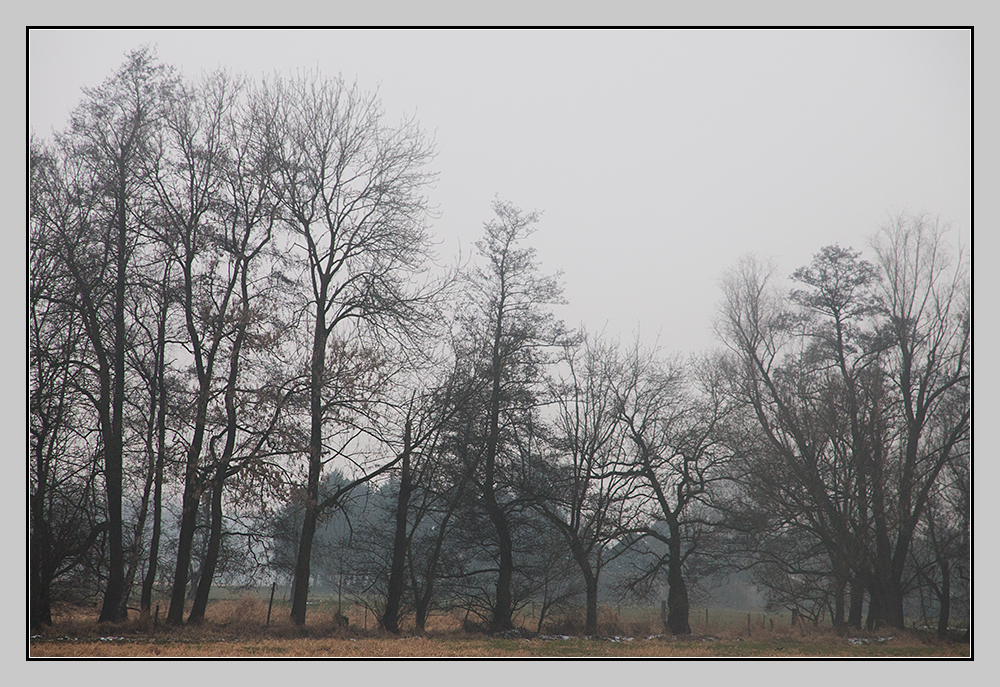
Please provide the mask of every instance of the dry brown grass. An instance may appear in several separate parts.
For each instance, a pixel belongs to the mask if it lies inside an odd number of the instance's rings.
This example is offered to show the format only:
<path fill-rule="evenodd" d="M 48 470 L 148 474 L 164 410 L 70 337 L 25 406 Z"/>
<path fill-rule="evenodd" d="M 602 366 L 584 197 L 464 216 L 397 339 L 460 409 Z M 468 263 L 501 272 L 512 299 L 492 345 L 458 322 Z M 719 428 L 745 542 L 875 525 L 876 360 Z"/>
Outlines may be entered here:
<path fill-rule="evenodd" d="M 602 638 L 582 638 L 582 615 L 571 613 L 556 614 L 542 629 L 551 635 L 570 635 L 569 639 L 504 639 L 463 632 L 461 615 L 434 616 L 429 621 L 424 635 L 416 636 L 406 627 L 402 637 L 389 636 L 373 628 L 374 622 L 370 616 L 365 630 L 363 608 L 343 608 L 351 620 L 350 628 L 343 628 L 336 622 L 336 607 L 321 604 L 310 606 L 305 627 L 292 625 L 286 606 L 273 609 L 270 626 L 265 626 L 268 603 L 254 596 L 244 598 L 212 602 L 203 625 L 172 628 L 137 619 L 125 623 L 97 625 L 95 613 L 85 609 L 64 614 L 30 642 L 30 657 L 417 657 L 670 657 L 762 656 L 781 657 L 810 656 L 921 656 L 968 657 L 970 645 L 940 641 L 926 633 L 908 630 L 893 633 L 891 640 L 877 634 L 851 633 L 869 643 L 854 645 L 828 628 L 753 621 L 748 636 L 744 613 L 742 623 L 692 623 L 693 635 L 684 638 L 664 635 L 653 613 L 621 618 L 613 609 L 603 608 L 598 616 Z M 534 630 L 536 621 L 523 617 L 523 626 Z"/>

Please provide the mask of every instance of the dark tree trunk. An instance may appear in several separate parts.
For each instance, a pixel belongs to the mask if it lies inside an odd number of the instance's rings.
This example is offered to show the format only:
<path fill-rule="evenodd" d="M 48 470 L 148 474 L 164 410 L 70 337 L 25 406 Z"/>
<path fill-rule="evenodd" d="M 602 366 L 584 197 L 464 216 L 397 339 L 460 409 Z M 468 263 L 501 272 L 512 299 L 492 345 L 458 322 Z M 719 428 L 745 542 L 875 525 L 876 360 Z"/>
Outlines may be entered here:
<path fill-rule="evenodd" d="M 860 630 L 862 626 L 863 618 L 863 608 L 865 587 L 865 583 L 863 579 L 860 575 L 856 574 L 850 585 L 850 604 L 847 625 L 852 628 Z"/>
<path fill-rule="evenodd" d="M 51 606 L 51 583 L 40 574 L 36 577 L 33 570 L 31 589 L 30 626 L 32 631 L 36 631 L 43 625 L 52 626 Z"/>
<path fill-rule="evenodd" d="M 847 585 L 846 577 L 842 576 L 836 580 L 834 594 L 834 605 L 832 611 L 832 623 L 835 630 L 842 635 L 845 628 L 845 597 Z"/>
<path fill-rule="evenodd" d="M 585 632 L 592 636 L 597 634 L 598 608 L 598 583 L 597 576 L 592 573 L 584 572 L 587 601 Z"/>
<path fill-rule="evenodd" d="M 434 591 L 437 569 L 444 543 L 448 522 L 455 511 L 464 494 L 465 488 L 472 471 L 468 470 L 464 474 L 459 484 L 454 497 L 439 525 L 434 547 L 426 568 L 423 589 L 419 589 L 415 579 L 413 585 L 415 596 L 415 623 L 418 631 L 424 631 L 425 625 Z M 411 576 L 414 571 L 411 564 Z"/>
<path fill-rule="evenodd" d="M 502 387 L 501 382 L 504 362 L 501 353 L 504 322 L 504 298 L 502 294 L 497 310 L 492 353 L 492 384 L 489 411 L 489 432 L 486 449 L 482 500 L 497 537 L 499 565 L 495 601 L 490 626 L 491 631 L 495 632 L 513 629 L 511 586 L 513 571 L 512 541 L 507 517 L 496 498 L 496 467 L 500 434 L 499 423 Z"/>
<path fill-rule="evenodd" d="M 153 519 L 149 551 L 148 566 L 142 585 L 140 601 L 140 617 L 149 617 L 152 601 L 152 593 L 158 569 L 158 563 L 159 547 L 162 523 L 162 489 L 163 455 L 161 452 L 157 458 L 153 500 Z"/>
<path fill-rule="evenodd" d="M 310 572 L 310 566 L 311 550 L 317 523 L 316 507 L 311 504 L 306 505 L 293 583 L 292 598 L 291 618 L 295 624 L 301 626 L 305 624 Z"/>
<path fill-rule="evenodd" d="M 886 595 L 883 608 L 884 610 L 883 621 L 881 625 L 894 628 L 901 629 L 905 627 L 904 605 L 904 595 L 900 580 L 893 579 L 889 581 L 886 587 Z"/>
<path fill-rule="evenodd" d="M 166 450 L 166 395 L 164 391 L 164 353 L 162 345 L 159 350 L 158 377 L 159 392 L 157 418 L 157 454 L 154 481 L 153 506 L 153 520 L 150 544 L 148 568 L 143 582 L 140 605 L 140 615 L 148 618 L 152 603 L 152 591 L 156 580 L 160 539 L 162 527 L 162 495 L 163 473 Z M 159 336 L 162 342 L 164 334 L 164 323 L 161 319 Z"/>
<path fill-rule="evenodd" d="M 36 453 L 35 465 L 37 474 L 36 492 L 31 495 L 30 506 L 31 527 L 29 556 L 30 574 L 29 624 L 32 630 L 36 630 L 43 624 L 52 625 L 49 575 L 46 573 L 49 566 L 52 536 L 45 512 L 49 476 L 49 461 L 45 458 L 45 440 L 40 438 L 35 449 Z M 46 437 L 47 431 L 41 436 Z"/>
<path fill-rule="evenodd" d="M 192 607 L 187 621 L 191 624 L 199 624 L 203 622 L 221 546 L 223 517 L 222 504 L 223 482 L 225 477 L 226 465 L 222 463 L 217 470 L 211 493 L 211 521 L 208 545 Z"/>
<path fill-rule="evenodd" d="M 668 610 L 667 625 L 672 634 L 681 635 L 692 634 L 689 622 L 689 602 L 687 589 L 682 575 L 680 536 L 679 528 L 674 525 L 670 525 L 671 541 L 669 545 L 668 584 L 669 588 L 667 603 Z"/>
<path fill-rule="evenodd" d="M 123 170 L 118 179 L 116 206 L 116 219 L 117 239 L 116 243 L 115 308 L 113 319 L 114 336 L 112 350 L 113 376 L 110 415 L 111 425 L 105 441 L 105 479 L 108 515 L 108 540 L 109 562 L 108 579 L 99 622 L 124 620 L 126 616 L 123 603 L 125 576 L 125 562 L 123 540 L 122 502 L 123 498 L 123 429 L 125 362 L 127 340 L 124 316 L 125 304 L 127 257 L 127 236 L 128 230 L 125 200 L 127 193 L 125 174 Z"/>
<path fill-rule="evenodd" d="M 182 500 L 182 511 L 177 558 L 170 605 L 166 622 L 172 625 L 181 625 L 183 621 L 184 607 L 187 594 L 189 568 L 191 563 L 194 535 L 196 527 L 201 492 L 194 466 L 189 465 L 186 472 L 185 491 Z"/>
<path fill-rule="evenodd" d="M 127 615 L 127 604 L 131 594 L 142 556 L 142 544 L 152 491 L 156 480 L 156 461 L 153 457 L 151 431 L 147 436 L 147 452 L 151 459 L 143 490 L 137 522 L 133 531 L 133 545 L 125 580 L 122 602 L 123 607 L 122 614 Z M 155 408 L 155 387 L 154 390 L 154 399 L 152 404 Z M 153 411 L 153 406 L 149 411 Z"/>
<path fill-rule="evenodd" d="M 43 624 L 52 625 L 51 606 L 50 577 L 47 572 L 51 546 L 51 538 L 48 525 L 44 518 L 43 507 L 45 492 L 45 484 L 40 484 L 36 493 L 32 497 L 31 507 L 32 511 L 32 527 L 30 543 L 30 628 L 35 631 Z"/>
<path fill-rule="evenodd" d="M 324 288 L 323 296 L 319 300 L 314 330 L 310 377 L 310 408 L 311 420 L 308 476 L 303 525 L 296 563 L 291 613 L 291 618 L 296 625 L 305 625 L 311 561 L 311 552 L 318 519 L 319 487 L 322 465 L 322 425 L 323 417 L 322 388 L 325 370 L 326 348 L 329 335 L 327 331 L 323 305 L 326 301 Z"/>
<path fill-rule="evenodd" d="M 570 533 L 564 529 L 564 534 L 568 535 L 569 543 L 573 556 L 580 569 L 584 579 L 586 594 L 586 611 L 585 634 L 590 635 L 597 635 L 597 606 L 598 578 L 582 545 L 575 533 Z"/>
<path fill-rule="evenodd" d="M 399 634 L 399 615 L 404 589 L 404 580 L 407 544 L 407 523 L 408 507 L 411 491 L 410 457 L 411 425 L 408 420 L 404 432 L 404 443 L 399 491 L 397 503 L 393 552 L 387 591 L 386 606 L 380 624 L 383 628 L 395 634 Z"/>
<path fill-rule="evenodd" d="M 488 506 L 493 524 L 497 531 L 499 548 L 499 569 L 496 590 L 496 596 L 491 623 L 491 630 L 495 632 L 513 629 L 512 617 L 513 609 L 511 591 L 511 586 L 513 571 L 512 541 L 506 516 L 493 498 Z"/>

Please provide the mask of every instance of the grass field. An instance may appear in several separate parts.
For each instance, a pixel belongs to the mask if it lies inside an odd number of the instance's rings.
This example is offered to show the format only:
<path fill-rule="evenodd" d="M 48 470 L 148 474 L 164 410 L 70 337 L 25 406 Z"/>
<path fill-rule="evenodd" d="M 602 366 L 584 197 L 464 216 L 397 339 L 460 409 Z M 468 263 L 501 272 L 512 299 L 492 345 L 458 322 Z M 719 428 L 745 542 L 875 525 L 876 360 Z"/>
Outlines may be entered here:
<path fill-rule="evenodd" d="M 844 638 L 828 628 L 801 625 L 792 627 L 787 617 L 751 614 L 748 626 L 747 613 L 710 608 L 706 624 L 704 608 L 691 613 L 693 635 L 683 637 L 664 635 L 655 609 L 601 608 L 601 637 L 572 636 L 558 632 L 577 623 L 576 617 L 556 618 L 543 635 L 526 632 L 506 638 L 462 631 L 460 616 L 432 617 L 425 634 L 396 637 L 379 632 L 360 607 L 343 608 L 351 621 L 345 630 L 335 622 L 336 602 L 326 599 L 310 606 L 305 627 L 296 627 L 288 620 L 288 606 L 275 604 L 270 624 L 266 625 L 267 603 L 254 595 L 236 599 L 211 602 L 204 625 L 197 627 L 168 628 L 150 621 L 133 620 L 125 623 L 98 625 L 92 612 L 79 612 L 58 617 L 54 625 L 29 639 L 29 657 L 232 657 L 255 658 L 322 657 L 715 657 L 969 657 L 969 643 L 939 640 L 930 633 L 914 630 L 878 633 L 852 632 Z M 523 627 L 535 629 L 533 618 L 520 618 Z"/>

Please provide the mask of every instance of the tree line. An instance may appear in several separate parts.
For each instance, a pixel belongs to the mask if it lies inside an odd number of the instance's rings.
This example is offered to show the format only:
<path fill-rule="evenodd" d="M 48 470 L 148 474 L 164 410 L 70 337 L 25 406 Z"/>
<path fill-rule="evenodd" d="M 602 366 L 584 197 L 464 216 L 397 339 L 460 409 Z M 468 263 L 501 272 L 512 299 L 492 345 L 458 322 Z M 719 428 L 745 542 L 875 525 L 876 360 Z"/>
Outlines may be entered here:
<path fill-rule="evenodd" d="M 440 267 L 432 248 L 426 192 L 434 148 L 415 122 L 387 123 L 378 98 L 341 79 L 312 74 L 254 82 L 222 71 L 187 81 L 143 47 L 98 88 L 86 88 L 66 130 L 28 145 L 29 625 L 50 624 L 57 605 L 99 599 L 101 622 L 149 615 L 156 594 L 169 596 L 168 623 L 202 623 L 213 583 L 283 574 L 291 583 L 291 619 L 304 625 L 309 591 L 330 559 L 368 599 L 382 628 L 397 633 L 407 616 L 421 629 L 431 613 L 460 607 L 490 631 L 510 630 L 526 603 L 541 603 L 541 613 L 581 600 L 587 633 L 596 634 L 602 574 L 613 575 L 616 592 L 646 598 L 666 587 L 669 631 L 689 634 L 689 598 L 711 577 L 749 570 L 773 606 L 816 620 L 826 612 L 836 627 L 902 627 L 913 604 L 937 610 L 939 632 L 970 597 L 971 505 L 971 284 L 966 256 L 950 257 L 943 226 L 926 216 L 898 215 L 872 239 L 873 260 L 837 245 L 823 248 L 783 286 L 773 266 L 749 257 L 725 273 L 717 324 L 721 348 L 689 359 L 566 327 L 553 313 L 563 299 L 559 276 L 542 273 L 529 240 L 541 217 L 496 199 L 470 265 Z"/>

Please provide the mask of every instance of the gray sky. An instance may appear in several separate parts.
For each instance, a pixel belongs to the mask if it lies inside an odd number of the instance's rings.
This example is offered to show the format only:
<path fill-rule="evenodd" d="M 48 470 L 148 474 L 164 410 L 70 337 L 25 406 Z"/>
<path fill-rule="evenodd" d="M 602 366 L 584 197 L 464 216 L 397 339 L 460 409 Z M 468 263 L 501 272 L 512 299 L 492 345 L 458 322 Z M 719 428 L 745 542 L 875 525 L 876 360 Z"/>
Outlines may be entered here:
<path fill-rule="evenodd" d="M 364 89 L 378 89 L 390 122 L 411 113 L 436 140 L 438 182 L 427 193 L 441 215 L 432 223 L 443 262 L 472 251 L 495 196 L 544 213 L 533 238 L 545 271 L 562 270 L 568 305 L 557 312 L 568 323 L 628 338 L 639 328 L 647 344 L 657 337 L 668 352 L 703 351 L 717 344 L 710 327 L 721 295 L 718 284 L 722 272 L 747 252 L 774 259 L 783 275 L 809 262 L 814 253 L 831 242 L 864 250 L 867 238 L 893 211 L 928 212 L 953 226 L 953 241 L 972 242 L 972 128 L 971 37 L 968 31 L 562 30 L 514 31 L 32 30 L 28 42 L 28 127 L 43 137 L 64 127 L 85 86 L 97 86 L 122 63 L 126 51 L 149 42 L 160 58 L 192 78 L 218 66 L 253 77 L 311 69 L 356 80 Z"/>

